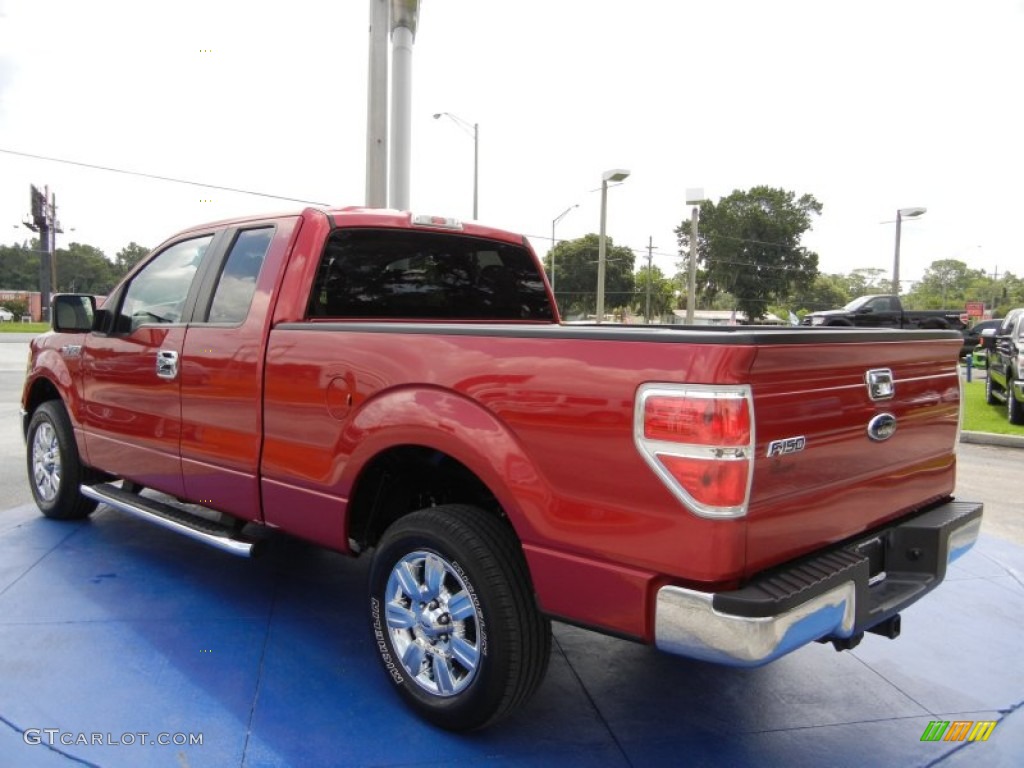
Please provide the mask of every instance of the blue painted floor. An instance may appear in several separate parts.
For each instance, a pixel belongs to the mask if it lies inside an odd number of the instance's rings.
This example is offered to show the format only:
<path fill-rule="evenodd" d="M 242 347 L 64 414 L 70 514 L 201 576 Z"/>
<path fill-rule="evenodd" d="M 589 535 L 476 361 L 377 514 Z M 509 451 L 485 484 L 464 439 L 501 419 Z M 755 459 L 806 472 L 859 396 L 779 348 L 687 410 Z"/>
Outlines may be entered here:
<path fill-rule="evenodd" d="M 895 642 L 871 635 L 855 651 L 840 654 L 817 644 L 758 670 L 735 670 L 663 655 L 650 648 L 557 624 L 551 668 L 536 698 L 518 715 L 481 734 L 456 736 L 428 727 L 405 710 L 379 668 L 365 616 L 364 564 L 287 539 L 274 539 L 263 559 L 240 560 L 103 507 L 84 524 L 47 521 L 28 505 L 0 513 L 0 767 L 106 766 L 302 766 L 732 766 L 1019 766 L 1024 764 L 1024 548 L 987 535 L 951 571 L 946 584 L 903 616 L 903 636 Z M 962 743 L 919 741 L 930 720 L 998 720 L 988 742 Z M 202 745 L 150 743 L 186 738 L 201 734 Z M 61 744 L 95 737 L 99 743 Z"/>

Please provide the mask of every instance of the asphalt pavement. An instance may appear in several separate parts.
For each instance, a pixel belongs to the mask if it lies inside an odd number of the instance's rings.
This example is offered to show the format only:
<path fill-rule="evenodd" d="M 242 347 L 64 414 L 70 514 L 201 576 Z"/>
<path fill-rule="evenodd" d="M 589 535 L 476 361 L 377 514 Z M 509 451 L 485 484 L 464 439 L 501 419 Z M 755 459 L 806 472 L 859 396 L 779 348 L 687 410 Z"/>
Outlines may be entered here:
<path fill-rule="evenodd" d="M 28 343 L 35 334 L 9 333 L 0 333 L 0 509 L 31 502 L 32 498 L 26 479 L 24 442 L 22 437 L 19 414 L 22 389 L 25 377 L 28 355 Z"/>

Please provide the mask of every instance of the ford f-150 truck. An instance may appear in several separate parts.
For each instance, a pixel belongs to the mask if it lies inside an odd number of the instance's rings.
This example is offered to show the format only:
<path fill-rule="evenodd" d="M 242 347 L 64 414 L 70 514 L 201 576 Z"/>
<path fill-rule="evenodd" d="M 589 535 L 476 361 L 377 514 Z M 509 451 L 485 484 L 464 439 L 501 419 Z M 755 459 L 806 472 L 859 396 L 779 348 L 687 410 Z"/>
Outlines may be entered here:
<path fill-rule="evenodd" d="M 654 645 L 668 652 L 730 665 L 757 666 L 819 639 L 850 649 L 868 632 L 898 636 L 901 611 L 935 587 L 979 533 L 982 505 L 953 499 L 960 406 L 959 334 L 951 331 L 830 330 L 562 325 L 538 260 L 524 237 L 477 224 L 391 211 L 309 208 L 300 213 L 220 222 L 184 231 L 157 247 L 98 307 L 89 295 L 55 296 L 53 331 L 34 340 L 22 401 L 30 484 L 37 504 L 48 517 L 80 520 L 102 503 L 238 554 L 250 554 L 272 528 L 350 555 L 371 555 L 366 614 L 386 677 L 418 714 L 452 731 L 483 727 L 523 704 L 545 675 L 553 618 Z"/>
<path fill-rule="evenodd" d="M 919 329 L 965 329 L 965 324 L 961 318 L 963 312 L 958 310 L 905 310 L 899 297 L 894 295 L 868 295 L 859 297 L 846 304 L 842 309 L 813 312 L 804 316 L 801 321 L 801 325 L 820 326 Z"/>
<path fill-rule="evenodd" d="M 1019 425 L 1024 424 L 1024 307 L 1010 310 L 997 328 L 982 333 L 982 345 L 986 352 L 986 399 L 989 404 L 1005 403 L 1009 423 Z"/>

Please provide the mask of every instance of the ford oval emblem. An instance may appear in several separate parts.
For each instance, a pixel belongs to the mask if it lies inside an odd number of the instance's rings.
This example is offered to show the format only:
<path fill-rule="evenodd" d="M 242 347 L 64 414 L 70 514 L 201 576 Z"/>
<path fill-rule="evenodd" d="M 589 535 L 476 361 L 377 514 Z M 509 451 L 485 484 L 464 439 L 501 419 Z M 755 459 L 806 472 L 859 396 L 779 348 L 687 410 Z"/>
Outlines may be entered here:
<path fill-rule="evenodd" d="M 878 441 L 883 441 L 888 439 L 895 433 L 897 426 L 897 420 L 895 416 L 889 413 L 882 413 L 872 418 L 867 427 L 868 436 L 873 440 Z"/>

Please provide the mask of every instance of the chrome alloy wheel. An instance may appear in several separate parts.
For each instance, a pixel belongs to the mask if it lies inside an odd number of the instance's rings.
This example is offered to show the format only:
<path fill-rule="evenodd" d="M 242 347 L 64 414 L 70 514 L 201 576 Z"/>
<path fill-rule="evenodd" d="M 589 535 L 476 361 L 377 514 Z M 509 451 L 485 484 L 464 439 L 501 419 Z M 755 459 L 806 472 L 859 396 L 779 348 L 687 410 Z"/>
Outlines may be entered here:
<path fill-rule="evenodd" d="M 477 672 L 480 661 L 481 620 L 474 596 L 452 564 L 433 552 L 415 551 L 402 558 L 392 569 L 387 584 L 386 622 L 391 641 L 406 672 L 422 688 L 433 695 L 450 696 L 460 693 L 471 683 Z"/>
<path fill-rule="evenodd" d="M 51 424 L 43 422 L 39 425 L 35 432 L 32 443 L 32 475 L 36 490 L 40 498 L 47 502 L 54 501 L 60 489 L 61 477 L 61 455 L 56 433 Z"/>

